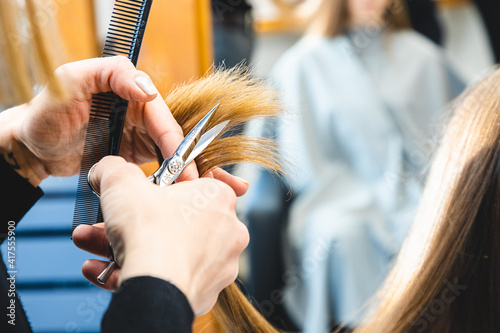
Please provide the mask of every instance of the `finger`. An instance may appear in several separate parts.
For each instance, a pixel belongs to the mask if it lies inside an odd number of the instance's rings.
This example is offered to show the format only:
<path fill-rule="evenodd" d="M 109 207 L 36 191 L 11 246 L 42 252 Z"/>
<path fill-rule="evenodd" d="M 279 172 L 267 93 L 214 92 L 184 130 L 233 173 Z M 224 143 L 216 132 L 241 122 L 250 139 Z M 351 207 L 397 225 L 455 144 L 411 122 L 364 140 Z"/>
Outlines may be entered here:
<path fill-rule="evenodd" d="M 120 271 L 117 267 L 111 274 L 105 284 L 101 284 L 97 281 L 97 277 L 105 270 L 109 263 L 109 262 L 102 261 L 98 260 L 91 259 L 84 262 L 82 266 L 82 273 L 85 277 L 88 280 L 95 285 L 103 289 L 113 291 L 117 288 Z"/>
<path fill-rule="evenodd" d="M 145 102 L 153 100 L 158 94 L 158 92 L 148 75 L 136 69 L 129 59 L 123 56 L 115 56 L 117 57 L 95 58 L 66 64 L 60 67 L 56 71 L 56 75 L 66 86 L 78 88 L 76 91 L 84 92 L 85 98 L 89 98 L 94 94 L 105 92 L 112 91 L 124 99 Z"/>
<path fill-rule="evenodd" d="M 247 192 L 249 187 L 249 183 L 243 179 L 232 175 L 220 168 L 215 168 L 217 169 L 212 170 L 213 176 L 216 179 L 225 183 L 231 187 L 237 196 L 243 196 Z"/>
<path fill-rule="evenodd" d="M 142 183 L 147 184 L 145 181 L 145 175 L 139 167 L 131 163 L 126 162 L 122 157 L 114 156 L 107 156 L 95 165 L 89 176 L 89 180 L 95 189 L 101 194 L 101 199 L 105 194 L 105 192 L 115 186 L 128 188 L 131 183 Z"/>
<path fill-rule="evenodd" d="M 210 171 L 204 175 L 203 178 L 206 178 L 215 179 L 214 175 L 212 171 Z"/>
<path fill-rule="evenodd" d="M 74 244 L 79 248 L 85 251 L 102 257 L 109 258 L 110 255 L 109 250 L 109 241 L 106 235 L 104 227 L 104 223 L 99 223 L 95 225 L 81 225 L 76 228 L 73 232 L 72 237 Z"/>
<path fill-rule="evenodd" d="M 181 143 L 184 139 L 183 131 L 173 116 L 165 102 L 159 95 L 155 100 L 146 104 L 144 107 L 144 123 L 148 133 L 156 144 L 160 149 L 163 156 L 168 157 L 173 155 Z M 198 171 L 195 163 L 190 163 L 179 177 L 177 181 L 193 180 L 199 178 Z"/>

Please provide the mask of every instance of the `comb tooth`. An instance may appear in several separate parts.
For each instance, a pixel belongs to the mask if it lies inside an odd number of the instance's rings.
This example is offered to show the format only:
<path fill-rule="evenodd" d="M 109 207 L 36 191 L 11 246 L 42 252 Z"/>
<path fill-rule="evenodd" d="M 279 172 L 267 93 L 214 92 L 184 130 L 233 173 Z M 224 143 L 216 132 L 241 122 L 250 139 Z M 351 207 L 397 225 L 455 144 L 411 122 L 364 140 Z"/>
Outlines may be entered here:
<path fill-rule="evenodd" d="M 103 109 L 96 108 L 92 108 L 91 112 L 93 116 L 94 115 L 98 115 L 101 114 L 105 115 L 109 115 L 110 112 L 108 107 L 108 109 L 103 108 Z"/>
<path fill-rule="evenodd" d="M 129 54 L 126 53 L 112 52 L 111 53 L 106 51 L 104 53 L 103 51 L 102 57 L 112 57 L 121 55 L 127 57 L 129 57 Z"/>
<path fill-rule="evenodd" d="M 126 57 L 129 58 L 130 58 L 130 54 L 129 53 L 115 52 L 110 52 L 106 51 L 101 55 L 104 57 L 112 57 L 121 55 Z"/>
<path fill-rule="evenodd" d="M 91 167 L 103 157 L 110 154 L 117 155 L 128 102 L 121 99 L 113 93 L 101 93 L 94 96 L 91 103 L 90 117 L 87 131 L 80 174 L 78 184 L 77 197 L 74 214 L 73 229 L 82 224 L 93 224 L 103 219 L 99 204 L 99 200 L 89 188 L 87 180 L 87 174 Z M 127 56 L 135 66 L 143 37 L 144 31 L 152 0 L 116 0 L 103 49 L 103 57 L 119 55 Z"/>
<path fill-rule="evenodd" d="M 143 5 L 139 3 L 136 4 L 136 3 L 128 1 L 123 1 L 117 0 L 116 2 L 119 7 L 137 8 L 142 9 L 143 7 Z M 122 4 L 124 5 L 121 5 Z"/>
<path fill-rule="evenodd" d="M 121 18 L 125 18 L 133 20 L 133 22 L 136 22 L 136 16 L 132 15 L 130 15 L 123 13 L 119 11 L 112 15 L 112 18 L 116 18 L 120 19 Z"/>
<path fill-rule="evenodd" d="M 91 112 L 96 114 L 103 113 L 109 114 L 110 113 L 109 108 L 105 108 L 103 107 L 99 108 L 97 107 L 93 107 L 91 110 Z"/>
<path fill-rule="evenodd" d="M 134 20 L 122 18 L 119 18 L 115 16 L 113 16 L 113 19 L 112 17 L 111 22 L 118 23 L 127 22 L 133 23 L 135 25 L 136 22 Z M 124 23 L 126 24 L 128 23 Z"/>
<path fill-rule="evenodd" d="M 102 119 L 108 121 L 109 121 L 109 114 L 103 115 L 99 115 L 97 114 L 92 116 L 95 117 L 97 119 Z M 106 153 L 103 157 L 107 155 Z"/>
<path fill-rule="evenodd" d="M 101 106 L 105 108 L 109 108 L 110 107 L 112 102 L 104 101 L 102 101 L 95 99 L 92 102 L 92 106 Z"/>
<path fill-rule="evenodd" d="M 130 38 L 129 40 L 120 37 L 116 37 L 120 35 L 114 33 L 110 33 L 109 36 L 108 40 L 105 42 L 111 41 L 112 39 L 113 43 L 115 41 L 119 41 L 125 43 L 126 45 L 130 45 L 133 41 L 134 40 Z"/>
<path fill-rule="evenodd" d="M 123 33 L 130 33 L 135 36 L 137 29 L 134 27 L 129 27 L 124 25 L 110 24 L 110 26 L 114 28 L 114 29 L 119 31 Z M 118 30 L 119 29 L 121 30 Z"/>
<path fill-rule="evenodd" d="M 124 10 L 139 11 L 143 9 L 142 5 L 139 5 L 131 3 L 126 3 L 122 1 L 116 1 L 115 4 L 115 8 L 118 10 Z"/>
<path fill-rule="evenodd" d="M 120 46 L 113 45 L 115 46 L 108 47 L 104 47 L 104 50 L 107 51 L 115 51 L 113 50 L 119 51 L 123 51 L 125 53 L 130 53 L 130 48 L 126 49 Z"/>
<path fill-rule="evenodd" d="M 129 16 L 135 21 L 137 20 L 137 16 L 141 14 L 142 9 L 127 8 L 121 7 L 118 5 L 112 15 L 120 16 L 125 15 Z"/>
<path fill-rule="evenodd" d="M 93 103 L 91 106 L 91 108 L 100 109 L 110 110 L 111 105 L 109 104 L 103 104 L 97 103 Z"/>
<path fill-rule="evenodd" d="M 110 27 L 108 34 L 108 39 L 114 38 L 114 36 L 118 36 L 122 38 L 126 38 L 130 40 L 127 42 L 131 43 L 134 39 L 134 36 L 124 35 L 121 33 L 127 33 Z"/>
<path fill-rule="evenodd" d="M 130 43 L 127 43 L 129 44 L 120 41 L 120 42 L 114 39 L 113 41 L 108 41 L 105 43 L 105 47 L 108 46 L 112 47 L 114 45 L 121 45 L 127 47 L 129 50 L 130 46 Z"/>
<path fill-rule="evenodd" d="M 120 25 L 115 23 L 111 23 L 109 27 L 114 29 L 114 31 L 122 32 L 120 33 L 132 34 L 134 38 L 137 31 L 136 27 L 130 27 L 126 25 Z"/>
<path fill-rule="evenodd" d="M 121 6 L 119 5 L 117 5 L 117 9 L 115 13 L 113 14 L 117 14 L 126 13 L 131 15 L 135 18 L 137 17 L 138 11 L 132 11 L 127 8 L 121 8 Z"/>
<path fill-rule="evenodd" d="M 79 178 L 73 226 L 73 229 L 80 224 L 93 224 L 97 221 L 97 217 L 99 209 L 99 200 L 93 193 L 88 186 L 87 179 L 87 174 L 91 167 L 95 163 L 95 159 L 102 154 L 106 154 L 108 137 L 105 132 L 109 132 L 108 118 L 102 119 L 91 117 L 89 120 L 89 127 L 96 129 L 93 131 L 87 132 L 81 171 Z"/>
<path fill-rule="evenodd" d="M 119 42 L 112 40 L 107 40 L 104 46 L 104 50 L 107 46 L 108 47 L 114 48 L 115 47 L 127 50 L 128 51 L 133 47 L 134 43 L 135 42 L 128 43 L 130 44 L 125 44 L 121 42 Z"/>

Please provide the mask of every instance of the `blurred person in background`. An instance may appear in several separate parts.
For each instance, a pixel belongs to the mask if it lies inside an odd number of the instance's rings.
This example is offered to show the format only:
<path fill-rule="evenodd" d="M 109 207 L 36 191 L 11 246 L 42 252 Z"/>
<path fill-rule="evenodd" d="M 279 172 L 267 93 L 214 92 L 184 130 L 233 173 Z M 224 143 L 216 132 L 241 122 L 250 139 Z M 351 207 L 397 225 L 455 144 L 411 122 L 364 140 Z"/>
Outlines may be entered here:
<path fill-rule="evenodd" d="M 430 138 L 431 124 L 440 117 L 442 108 L 463 90 L 464 84 L 448 63 L 437 45 L 411 30 L 405 5 L 401 0 L 324 0 L 308 34 L 285 54 L 275 67 L 273 79 L 281 90 L 287 107 L 297 114 L 282 118 L 278 131 L 283 153 L 292 166 L 290 186 L 297 197 L 292 204 L 287 235 L 289 247 L 285 276 L 285 304 L 292 317 L 305 332 L 325 332 L 333 321 L 355 327 L 363 315 L 363 310 L 384 279 L 408 231 L 422 192 L 422 172 L 437 142 Z"/>

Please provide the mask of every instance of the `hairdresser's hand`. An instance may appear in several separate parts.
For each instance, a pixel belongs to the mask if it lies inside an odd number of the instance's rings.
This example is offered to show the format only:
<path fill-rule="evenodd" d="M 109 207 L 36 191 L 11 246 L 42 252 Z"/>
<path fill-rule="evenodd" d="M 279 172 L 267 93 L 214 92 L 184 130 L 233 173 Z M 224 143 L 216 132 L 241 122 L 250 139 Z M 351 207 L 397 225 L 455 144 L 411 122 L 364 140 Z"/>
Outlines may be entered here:
<path fill-rule="evenodd" d="M 106 258 L 110 258 L 109 247 L 109 242 L 104 227 L 104 223 L 99 223 L 94 225 L 81 225 L 74 230 L 72 238 L 76 246 L 83 250 L 96 255 Z M 107 282 L 103 285 L 97 282 L 98 275 L 106 268 L 109 263 L 108 261 L 89 260 L 84 263 L 81 271 L 88 280 L 97 286 L 104 289 L 113 291 L 117 288 L 120 270 L 120 268 L 116 268 L 112 273 Z M 234 193 L 238 196 L 244 195 L 248 189 L 248 182 L 233 176 L 221 169 L 217 168 L 204 177 L 209 178 L 216 179 L 225 183 L 233 189 Z"/>
<path fill-rule="evenodd" d="M 148 76 L 144 73 L 135 69 L 131 62 L 125 57 L 113 57 L 86 60 L 64 65 L 57 69 L 55 75 L 67 89 L 67 98 L 63 101 L 56 99 L 47 88 L 29 103 L 6 111 L 0 115 L 0 124 L 9 124 L 8 130 L 0 134 L 0 151 L 13 166 L 19 165 L 18 172 L 36 186 L 49 175 L 58 176 L 70 176 L 79 173 L 89 115 L 92 95 L 101 92 L 113 91 L 121 97 L 130 101 L 121 146 L 120 154 L 130 162 L 141 163 L 155 160 L 153 141 L 159 146 L 164 156 L 171 156 L 183 138 L 182 130 L 176 122 Z M 185 169 L 180 181 L 198 178 L 196 167 L 193 163 Z"/>
<path fill-rule="evenodd" d="M 202 179 L 186 182 L 163 188 L 150 184 L 139 168 L 117 157 L 106 157 L 96 167 L 91 180 L 101 193 L 101 201 L 104 217 L 106 235 L 101 226 L 78 226 L 73 235 L 76 244 L 90 252 L 106 256 L 108 238 L 113 245 L 117 261 L 122 266 L 118 277 L 116 272 L 107 285 L 109 289 L 118 283 L 132 277 L 148 275 L 158 277 L 169 281 L 178 287 L 187 297 L 196 315 L 206 313 L 213 307 L 221 290 L 235 280 L 238 270 L 238 257 L 249 242 L 248 230 L 237 218 L 235 212 L 235 193 L 230 186 L 213 179 Z M 98 261 L 87 261 L 82 269 L 86 277 L 93 283 L 106 264 Z"/>

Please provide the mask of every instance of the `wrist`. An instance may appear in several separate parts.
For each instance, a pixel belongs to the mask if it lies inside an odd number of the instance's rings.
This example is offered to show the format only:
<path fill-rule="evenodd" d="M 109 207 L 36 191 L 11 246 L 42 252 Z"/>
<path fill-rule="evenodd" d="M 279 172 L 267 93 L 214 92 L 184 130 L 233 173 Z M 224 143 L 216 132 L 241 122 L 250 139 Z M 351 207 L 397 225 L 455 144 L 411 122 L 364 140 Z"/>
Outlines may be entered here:
<path fill-rule="evenodd" d="M 18 131 L 17 129 L 22 121 L 26 110 L 27 105 L 22 105 L 17 107 L 10 109 L 0 113 L 0 128 L 3 128 L 0 132 L 0 152 L 4 157 L 6 161 L 12 168 L 16 172 L 28 181 L 35 187 L 38 187 L 42 180 L 48 176 L 43 166 L 38 159 L 22 142 L 16 135 Z"/>

